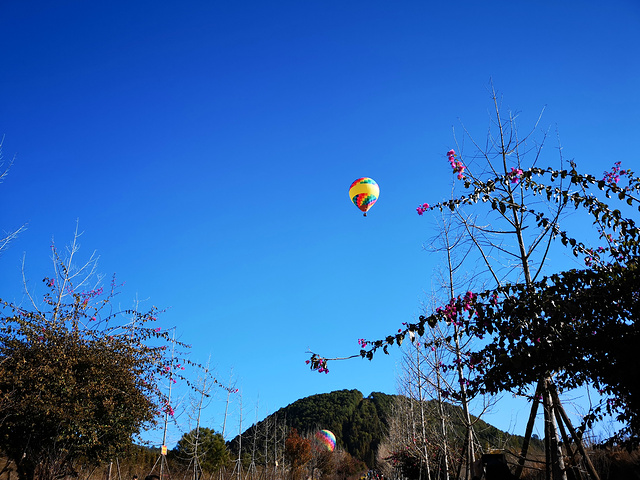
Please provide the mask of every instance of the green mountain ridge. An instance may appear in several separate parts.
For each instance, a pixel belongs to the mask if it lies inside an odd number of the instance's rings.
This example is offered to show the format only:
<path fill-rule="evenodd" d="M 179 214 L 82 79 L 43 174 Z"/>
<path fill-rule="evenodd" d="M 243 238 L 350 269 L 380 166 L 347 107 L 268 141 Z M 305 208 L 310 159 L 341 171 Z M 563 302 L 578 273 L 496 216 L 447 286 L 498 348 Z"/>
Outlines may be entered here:
<path fill-rule="evenodd" d="M 377 392 L 372 392 L 367 398 L 358 390 L 345 390 L 313 395 L 298 400 L 272 414 L 243 432 L 242 437 L 238 436 L 228 442 L 228 448 L 237 455 L 241 440 L 243 453 L 268 437 L 277 435 L 276 430 L 284 425 L 288 428 L 295 428 L 302 436 L 310 436 L 323 428 L 331 431 L 336 435 L 337 448 L 343 449 L 356 458 L 363 461 L 371 468 L 375 465 L 378 448 L 387 438 L 390 423 L 397 400 L 405 397 Z M 513 436 L 496 428 L 481 420 L 477 420 L 474 426 L 476 437 L 485 450 L 496 448 L 517 448 L 524 438 L 518 436 Z M 453 437 L 464 438 L 464 429 L 462 422 L 456 421 L 461 411 L 460 407 L 445 404 L 446 415 L 452 420 L 450 428 Z M 439 419 L 430 414 L 425 422 L 431 426 L 435 426 Z M 432 410 L 436 405 L 435 401 L 427 401 L 425 410 Z M 255 449 L 260 454 L 261 448 Z"/>

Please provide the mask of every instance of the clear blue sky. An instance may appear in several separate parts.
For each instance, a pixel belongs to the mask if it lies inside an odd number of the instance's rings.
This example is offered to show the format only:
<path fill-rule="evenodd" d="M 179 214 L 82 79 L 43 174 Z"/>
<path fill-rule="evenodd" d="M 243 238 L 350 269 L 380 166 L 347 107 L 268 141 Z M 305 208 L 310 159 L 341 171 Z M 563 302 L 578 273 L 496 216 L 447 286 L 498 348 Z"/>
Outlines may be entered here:
<path fill-rule="evenodd" d="M 566 158 L 575 158 L 583 169 L 600 174 L 617 160 L 638 171 L 636 142 L 640 125 L 640 4 L 635 0 L 590 1 L 512 0 L 485 2 L 280 1 L 276 2 L 38 1 L 3 0 L 0 4 L 0 135 L 4 135 L 3 158 L 16 160 L 0 191 L 0 229 L 11 230 L 27 222 L 28 228 L 0 258 L 0 298 L 22 301 L 20 267 L 25 251 L 28 277 L 35 288 L 51 270 L 48 249 L 52 236 L 60 247 L 70 241 L 78 218 L 84 259 L 97 250 L 100 272 L 126 282 L 119 301 L 130 307 L 136 297 L 169 310 L 159 320 L 164 329 L 175 325 L 180 339 L 193 345 L 192 358 L 203 363 L 209 358 L 223 382 L 232 371 L 242 395 L 245 425 L 305 396 L 344 388 L 395 393 L 395 355 L 370 362 L 356 360 L 332 365 L 328 376 L 310 372 L 305 364 L 308 348 L 328 356 L 356 353 L 358 337 L 378 338 L 415 319 L 430 289 L 435 261 L 421 246 L 432 234 L 429 223 L 415 213 L 416 205 L 449 196 L 452 176 L 444 153 L 453 146 L 452 126 L 460 130 L 460 121 L 480 139 L 488 128 L 489 80 L 528 127 L 546 105 L 541 126 L 559 131 Z M 375 178 L 381 187 L 380 199 L 366 220 L 347 198 L 349 184 L 361 175 Z M 528 413 L 505 406 L 489 421 L 522 434 Z M 205 423 L 220 430 L 225 398 L 218 394 L 205 414 Z M 237 432 L 238 402 L 233 403 L 230 430 Z M 549 164 L 557 158 L 549 147 Z"/>

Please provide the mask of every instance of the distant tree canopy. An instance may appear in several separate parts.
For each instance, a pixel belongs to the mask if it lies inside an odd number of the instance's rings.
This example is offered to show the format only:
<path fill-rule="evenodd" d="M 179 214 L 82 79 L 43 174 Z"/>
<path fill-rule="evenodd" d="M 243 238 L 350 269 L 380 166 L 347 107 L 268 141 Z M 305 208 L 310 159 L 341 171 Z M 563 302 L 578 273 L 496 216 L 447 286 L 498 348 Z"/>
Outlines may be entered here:
<path fill-rule="evenodd" d="M 315 468 L 319 471 L 319 476 L 320 480 L 345 480 L 349 478 L 362 478 L 362 474 L 367 471 L 368 467 L 365 463 L 353 457 L 347 452 L 343 450 L 337 451 L 322 451 L 317 455 Z"/>
<path fill-rule="evenodd" d="M 312 452 L 311 441 L 300 436 L 295 428 L 293 428 L 285 441 L 285 458 L 290 464 L 292 469 L 296 469 L 304 466 L 312 460 Z"/>
<path fill-rule="evenodd" d="M 285 423 L 288 428 L 294 428 L 302 435 L 311 436 L 320 429 L 327 429 L 333 432 L 336 438 L 338 448 L 343 448 L 355 457 L 370 465 L 374 464 L 377 445 L 386 434 L 385 422 L 391 410 L 392 397 L 382 393 L 374 393 L 368 398 L 364 398 L 359 390 L 341 390 L 329 393 L 315 395 L 301 399 L 286 407 L 280 409 L 242 434 L 244 445 L 251 443 L 252 439 L 264 428 L 264 424 L 276 418 Z M 237 454 L 239 442 L 239 436 L 230 441 L 230 449 Z"/>
<path fill-rule="evenodd" d="M 226 465 L 230 462 L 230 456 L 222 435 L 209 428 L 199 428 L 184 434 L 177 444 L 173 452 L 176 457 L 182 462 L 188 464 L 197 461 L 203 471 L 210 472 L 218 471 L 217 469 Z"/>
<path fill-rule="evenodd" d="M 329 393 L 313 395 L 299 400 L 281 409 L 245 431 L 242 435 L 242 445 L 252 444 L 254 436 L 260 437 L 260 433 L 264 428 L 264 424 L 276 418 L 286 423 L 289 428 L 295 428 L 303 437 L 310 438 L 320 429 L 329 429 L 336 435 L 337 446 L 355 458 L 364 462 L 371 468 L 376 467 L 376 456 L 379 445 L 386 439 L 389 432 L 389 423 L 397 401 L 408 401 L 405 397 L 374 392 L 366 398 L 359 390 L 341 390 Z M 508 435 L 480 420 L 477 423 L 478 438 L 487 445 L 502 445 Z M 229 448 L 233 453 L 238 454 L 239 436 L 229 442 Z M 459 407 L 448 405 L 450 416 L 455 419 L 460 418 Z M 453 428 L 463 431 L 465 427 L 460 423 L 454 423 Z M 429 421 L 436 422 L 435 415 Z M 522 437 L 517 437 L 516 444 Z M 256 453 L 260 454 L 261 448 Z"/>

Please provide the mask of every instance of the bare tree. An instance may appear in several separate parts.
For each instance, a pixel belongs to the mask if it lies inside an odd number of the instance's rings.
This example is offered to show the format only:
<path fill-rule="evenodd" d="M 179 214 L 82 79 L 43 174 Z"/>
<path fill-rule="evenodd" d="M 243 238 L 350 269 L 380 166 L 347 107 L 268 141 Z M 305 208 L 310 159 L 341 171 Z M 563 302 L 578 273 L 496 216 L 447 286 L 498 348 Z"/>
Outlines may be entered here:
<path fill-rule="evenodd" d="M 211 397 L 211 391 L 214 378 L 210 369 L 210 356 L 207 363 L 204 367 L 198 386 L 194 388 L 190 400 L 191 406 L 189 415 L 194 424 L 193 430 L 189 425 L 188 432 L 194 431 L 193 435 L 183 437 L 187 443 L 184 447 L 184 451 L 188 456 L 185 460 L 189 461 L 184 479 L 190 472 L 193 479 L 195 480 L 201 477 L 203 472 L 202 465 L 202 460 L 203 454 L 207 454 L 202 449 L 200 434 L 201 420 L 203 409 L 207 407 L 210 403 Z"/>
<path fill-rule="evenodd" d="M 541 154 L 547 134 L 536 142 L 532 136 L 538 125 L 537 121 L 530 133 L 520 137 L 515 114 L 510 111 L 507 119 L 503 120 L 497 94 L 492 90 L 494 113 L 493 125 L 497 131 L 496 136 L 490 128 L 484 148 L 465 130 L 466 137 L 470 139 L 475 149 L 470 161 L 464 161 L 461 155 L 459 162 L 467 168 L 464 177 L 465 185 L 480 185 L 484 183 L 479 177 L 486 173 L 501 178 L 510 178 L 510 181 L 495 182 L 492 186 L 502 199 L 501 203 L 491 204 L 491 212 L 498 216 L 485 224 L 479 222 L 476 216 L 468 215 L 463 208 L 452 208 L 455 217 L 464 228 L 469 238 L 475 246 L 485 267 L 497 286 L 501 286 L 505 280 L 523 279 L 528 287 L 543 271 L 557 227 L 565 207 L 564 203 L 544 204 L 547 209 L 543 214 L 553 220 L 538 229 L 532 228 L 531 218 L 532 198 L 519 181 L 526 157 L 534 157 L 532 162 L 527 159 L 528 166 L 535 166 Z M 553 466 L 553 478 L 567 480 L 557 435 L 554 416 L 549 406 L 545 410 L 545 430 L 549 445 L 550 462 Z M 480 166 L 477 176 L 473 168 Z M 452 289 L 450 298 L 456 298 Z M 456 164 L 450 155 L 454 169 Z M 491 198 L 488 194 L 486 200 Z"/>
<path fill-rule="evenodd" d="M 19 234 L 26 230 L 26 223 L 14 230 L 6 231 L 2 231 L 2 236 L 0 236 L 0 255 L 8 247 L 9 243 L 17 238 Z M 2 148 L 4 141 L 4 135 L 0 141 L 0 182 L 1 184 L 8 175 L 11 168 L 14 162 L 14 158 L 11 159 L 5 167 L 4 160 L 3 162 Z"/>
<path fill-rule="evenodd" d="M 465 128 L 463 138 L 472 142 L 472 155 L 458 154 L 453 150 L 448 153 L 449 161 L 458 178 L 472 193 L 435 205 L 441 211 L 448 210 L 466 234 L 465 239 L 473 245 L 477 254 L 465 259 L 483 264 L 483 280 L 495 288 L 510 283 L 519 283 L 530 289 L 534 283 L 545 271 L 554 240 L 562 231 L 560 225 L 565 218 L 566 201 L 545 201 L 540 199 L 540 190 L 536 190 L 535 184 L 523 182 L 524 168 L 533 169 L 540 159 L 547 135 L 535 136 L 540 116 L 530 132 L 521 136 L 516 120 L 518 116 L 510 111 L 505 119 L 496 91 L 491 91 L 494 108 L 492 124 L 483 146 Z M 555 391 L 550 373 L 544 378 L 540 378 L 532 397 L 536 398 L 531 409 L 535 411 L 538 397 L 542 399 L 545 423 L 545 434 L 549 475 L 555 479 L 566 480 L 566 471 L 556 422 L 561 406 L 551 395 Z M 550 176 L 556 185 L 546 190 L 548 199 L 560 197 L 565 190 L 563 183 L 566 174 Z M 465 384 L 462 368 L 462 359 L 459 355 L 455 360 L 464 406 Z M 462 297 L 453 289 L 453 265 L 449 262 L 451 303 Z M 453 320 L 453 337 L 457 352 L 461 351 L 458 344 L 460 337 L 458 329 L 464 325 Z M 465 209 L 465 205 L 473 205 L 475 214 L 469 214 Z M 561 147 L 559 150 L 560 169 L 564 164 Z M 531 421 L 524 436 L 528 439 L 531 434 Z M 490 207 L 484 212 L 477 207 L 483 203 Z M 471 430 L 467 440 L 470 449 L 472 444 Z M 527 441 L 520 456 L 526 457 Z M 466 456 L 473 461 L 473 451 L 469 450 Z M 457 142 L 457 149 L 464 151 L 464 146 Z M 464 415 L 469 419 L 467 410 Z"/>
<path fill-rule="evenodd" d="M 404 374 L 402 378 L 406 394 L 410 398 L 416 400 L 421 417 L 421 438 L 424 462 L 428 462 L 428 444 L 439 444 L 438 456 L 440 460 L 436 468 L 442 467 L 442 474 L 439 478 L 448 478 L 453 458 L 457 466 L 455 478 L 469 478 L 475 475 L 476 451 L 478 446 L 474 438 L 474 425 L 495 400 L 486 396 L 477 398 L 469 393 L 467 386 L 474 374 L 473 369 L 468 367 L 467 357 L 470 348 L 476 340 L 466 329 L 464 324 L 452 318 L 450 322 L 436 324 L 425 329 L 423 336 L 410 331 L 411 344 L 404 348 L 402 363 Z M 436 305 L 446 304 L 445 309 L 454 307 L 441 299 L 454 299 L 458 291 L 469 291 L 475 280 L 465 264 L 473 247 L 467 240 L 465 231 L 452 221 L 452 214 L 442 212 L 437 233 L 429 243 L 428 249 L 443 256 L 443 264 L 438 273 L 431 304 L 424 307 L 427 312 L 442 309 Z M 451 430 L 448 426 L 451 412 L 456 412 L 459 421 L 465 428 L 465 436 L 462 440 L 462 452 L 453 456 L 451 450 L 459 441 L 451 437 Z M 440 420 L 437 432 L 431 427 L 429 436 L 425 435 L 424 402 L 425 398 L 431 399 L 437 407 L 430 413 Z M 475 400 L 480 409 L 474 419 L 471 415 L 471 403 Z M 460 406 L 460 411 L 446 408 L 447 403 Z M 461 477 L 462 467 L 465 473 Z"/>

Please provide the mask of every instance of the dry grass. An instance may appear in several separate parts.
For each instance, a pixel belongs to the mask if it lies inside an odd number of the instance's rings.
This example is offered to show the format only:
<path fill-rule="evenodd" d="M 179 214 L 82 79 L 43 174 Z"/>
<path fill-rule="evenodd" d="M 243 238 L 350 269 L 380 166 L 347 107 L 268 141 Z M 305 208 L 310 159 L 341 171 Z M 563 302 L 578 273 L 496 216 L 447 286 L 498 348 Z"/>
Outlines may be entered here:
<path fill-rule="evenodd" d="M 640 480 L 640 450 L 629 451 L 619 448 L 597 448 L 589 450 L 589 455 L 596 470 L 601 480 Z M 138 462 L 127 461 L 115 462 L 111 465 L 111 480 L 131 480 L 135 474 L 141 480 L 153 470 L 158 473 L 158 464 L 154 470 L 155 458 L 137 458 Z M 546 479 L 544 467 L 544 457 L 542 453 L 536 452 L 526 463 L 521 476 L 521 480 L 542 480 Z M 108 480 L 109 465 L 105 465 L 98 468 L 88 468 L 80 469 L 79 476 L 74 480 Z M 14 468 L 2 457 L 0 457 L 0 480 L 17 480 L 17 475 Z M 191 478 L 183 465 L 174 464 L 169 464 L 170 479 L 178 479 Z M 230 470 L 221 475 L 220 472 L 213 474 L 207 473 L 203 476 L 203 480 L 237 480 L 237 475 Z M 264 480 L 270 475 L 260 475 L 259 471 L 252 475 L 246 474 L 242 475 L 242 480 Z M 511 471 L 515 470 L 515 460 L 511 457 L 510 461 Z M 568 473 L 569 480 L 579 478 Z M 1 471 L 6 466 L 5 471 Z"/>

